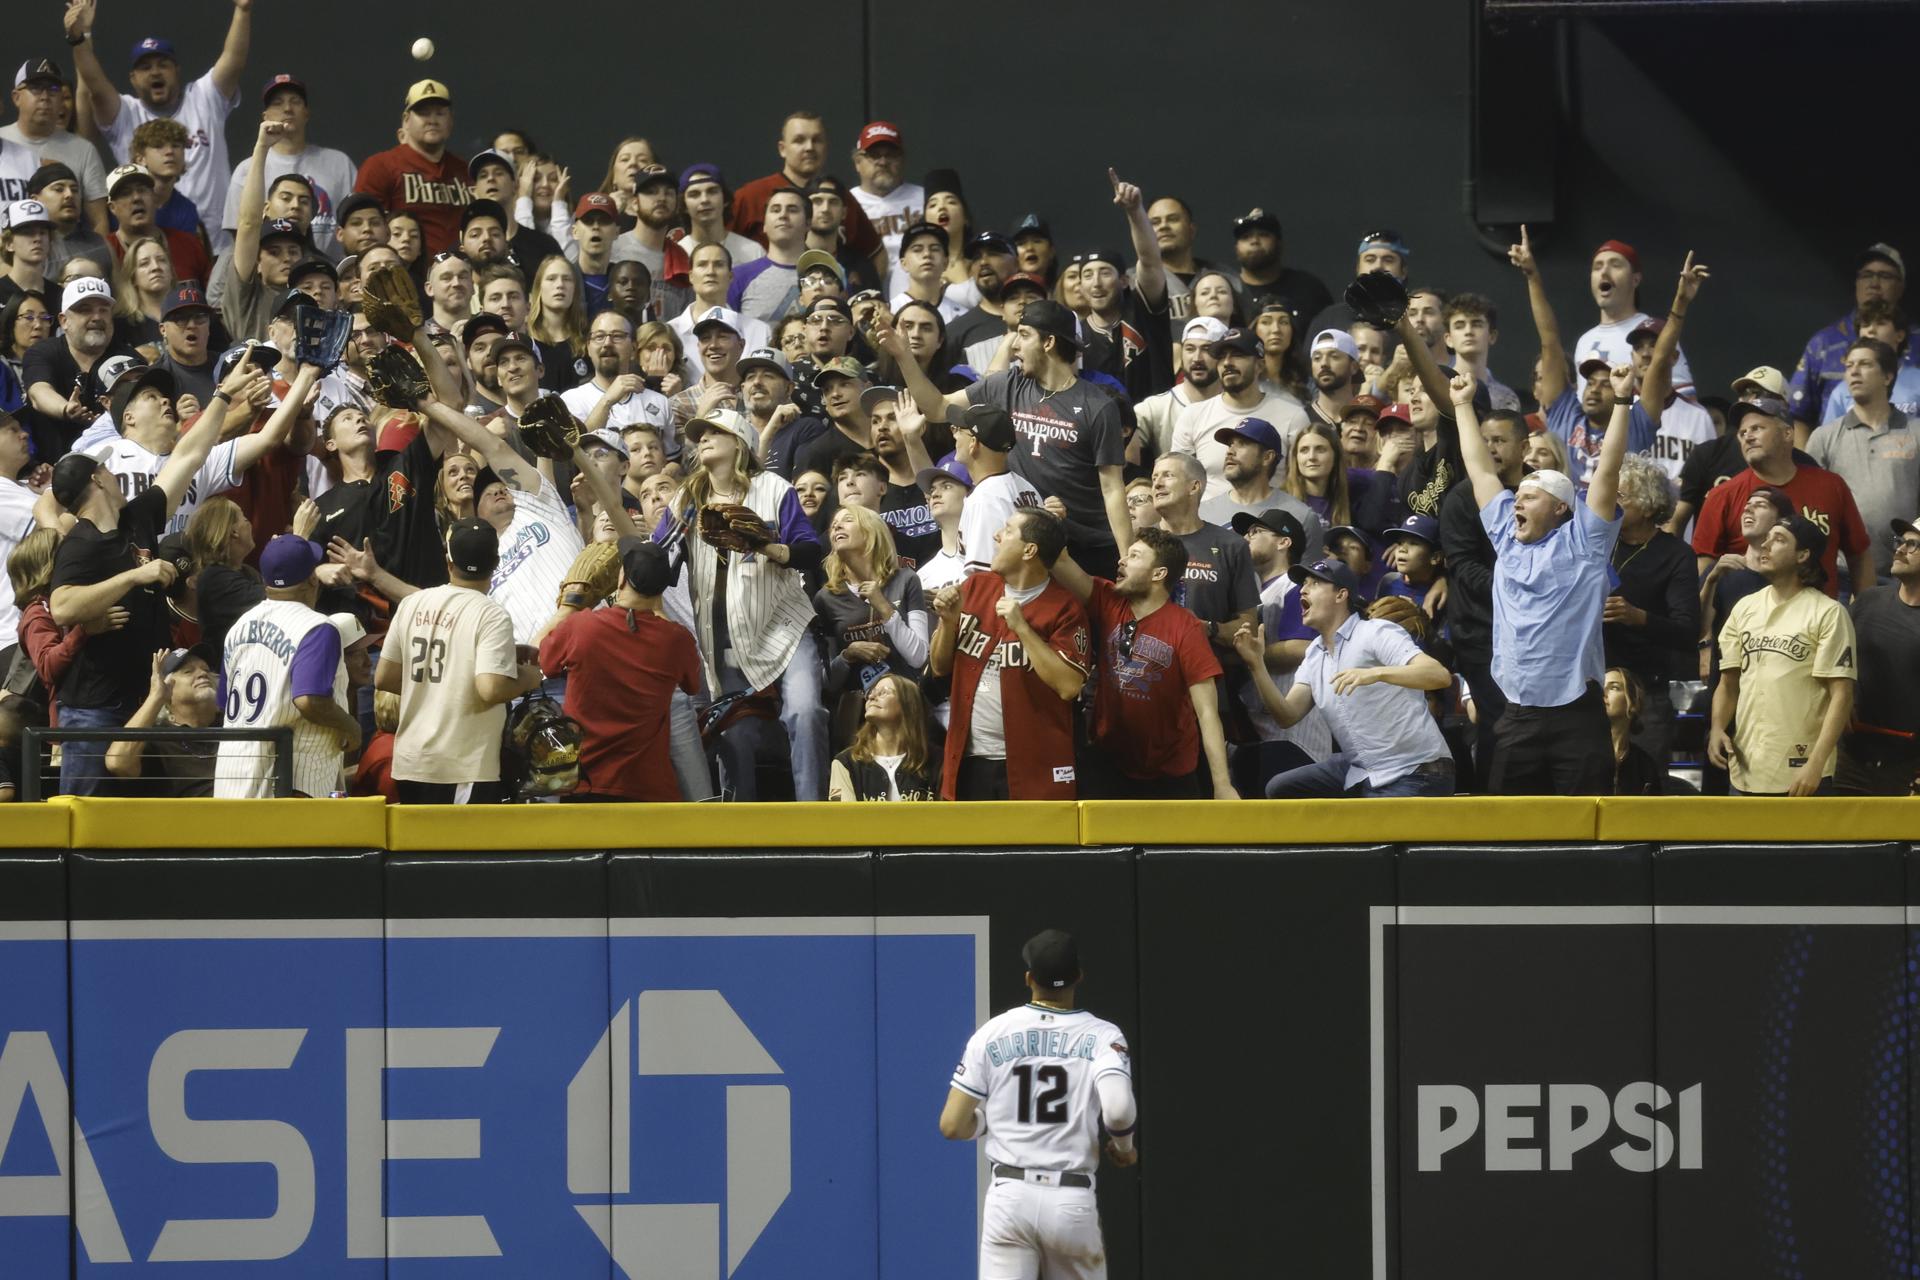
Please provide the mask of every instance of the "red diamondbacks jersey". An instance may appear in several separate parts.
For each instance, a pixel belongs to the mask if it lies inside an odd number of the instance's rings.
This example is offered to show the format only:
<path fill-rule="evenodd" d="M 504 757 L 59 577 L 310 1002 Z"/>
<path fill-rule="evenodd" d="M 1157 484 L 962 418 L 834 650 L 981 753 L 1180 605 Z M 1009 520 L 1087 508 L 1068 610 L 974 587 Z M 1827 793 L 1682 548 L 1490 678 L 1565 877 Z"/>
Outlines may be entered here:
<path fill-rule="evenodd" d="M 941 792 L 946 799 L 955 799 L 960 765 L 967 748 L 975 695 L 983 674 L 994 669 L 1000 678 L 1009 796 L 1013 799 L 1076 800 L 1071 700 L 1060 698 L 1034 671 L 1021 643 L 995 609 L 1006 584 L 991 571 L 968 576 L 962 589 L 960 626 L 954 652 L 950 719 Z M 1091 669 L 1090 633 L 1084 608 L 1062 586 L 1050 580 L 1041 594 L 1021 607 L 1026 620 L 1052 649 L 1084 674 Z"/>
<path fill-rule="evenodd" d="M 1095 1082 L 1102 1076 L 1115 1073 L 1132 1080 L 1128 1046 L 1119 1028 L 1085 1010 L 1061 1011 L 1030 1004 L 997 1015 L 972 1035 L 950 1082 L 951 1086 L 982 1100 L 986 1123 L 983 1144 L 988 1159 L 1023 1169 L 1094 1174 L 1100 1159 L 1100 1102 Z"/>

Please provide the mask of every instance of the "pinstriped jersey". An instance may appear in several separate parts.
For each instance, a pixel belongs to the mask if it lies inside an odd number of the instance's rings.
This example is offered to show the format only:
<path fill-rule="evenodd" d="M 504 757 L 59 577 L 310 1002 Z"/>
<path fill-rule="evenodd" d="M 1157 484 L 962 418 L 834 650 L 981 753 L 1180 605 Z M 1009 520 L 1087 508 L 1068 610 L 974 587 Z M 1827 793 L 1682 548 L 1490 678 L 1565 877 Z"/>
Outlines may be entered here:
<path fill-rule="evenodd" d="M 1084 1010 L 1063 1011 L 1030 1004 L 997 1015 L 972 1035 L 950 1085 L 981 1100 L 987 1118 L 983 1149 L 990 1160 L 1032 1170 L 1093 1174 L 1100 1160 L 1100 1103 L 1095 1081 L 1111 1073 L 1131 1079 L 1130 1057 L 1124 1036 L 1115 1025 Z"/>

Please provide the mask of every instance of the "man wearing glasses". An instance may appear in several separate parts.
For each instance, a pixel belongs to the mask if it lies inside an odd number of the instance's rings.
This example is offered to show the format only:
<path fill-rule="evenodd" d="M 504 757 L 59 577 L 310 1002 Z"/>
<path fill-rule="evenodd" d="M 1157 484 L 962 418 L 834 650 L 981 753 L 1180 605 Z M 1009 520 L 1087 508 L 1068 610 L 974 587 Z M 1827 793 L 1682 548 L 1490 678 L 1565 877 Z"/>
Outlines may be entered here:
<path fill-rule="evenodd" d="M 1858 311 L 1873 299 L 1897 306 L 1904 294 L 1905 274 L 1904 259 L 1899 250 L 1886 242 L 1876 242 L 1863 251 L 1856 259 L 1853 308 L 1843 317 L 1812 335 L 1792 376 L 1788 395 L 1789 408 L 1804 440 L 1805 434 L 1821 424 L 1822 410 L 1834 386 L 1845 379 L 1844 357 L 1848 348 L 1860 335 Z M 1910 350 L 1904 362 L 1914 363 Z"/>
<path fill-rule="evenodd" d="M 26 60 L 16 71 L 12 82 L 12 97 L 17 119 L 0 129 L 0 199 L 9 202 L 29 197 L 28 183 L 43 162 L 66 165 L 78 181 L 88 223 L 99 234 L 108 230 L 106 170 L 96 148 L 59 125 L 65 80 L 57 64 L 43 57 Z"/>
<path fill-rule="evenodd" d="M 1911 519 L 1894 519 L 1891 524 L 1894 535 L 1890 584 L 1873 587 L 1855 598 L 1852 609 L 1859 665 L 1855 718 L 1840 742 L 1835 788 L 1841 793 L 1896 796 L 1912 795 L 1920 765 L 1920 685 L 1912 677 L 1920 659 L 1920 530 Z"/>

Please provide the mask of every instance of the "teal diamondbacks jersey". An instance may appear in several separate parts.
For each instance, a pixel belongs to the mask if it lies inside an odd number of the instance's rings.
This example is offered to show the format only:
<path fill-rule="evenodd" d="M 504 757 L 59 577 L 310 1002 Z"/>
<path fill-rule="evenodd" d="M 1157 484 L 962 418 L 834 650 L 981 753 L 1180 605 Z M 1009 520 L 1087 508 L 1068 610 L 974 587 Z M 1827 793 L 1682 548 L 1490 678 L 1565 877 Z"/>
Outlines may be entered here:
<path fill-rule="evenodd" d="M 1030 1004 L 999 1014 L 973 1034 L 951 1080 L 952 1086 L 983 1100 L 986 1122 L 984 1149 L 989 1160 L 1031 1170 L 1094 1173 L 1100 1158 L 1098 1078 L 1115 1073 L 1130 1080 L 1131 1066 L 1126 1040 L 1117 1027 L 1085 1010 L 1061 1011 Z"/>

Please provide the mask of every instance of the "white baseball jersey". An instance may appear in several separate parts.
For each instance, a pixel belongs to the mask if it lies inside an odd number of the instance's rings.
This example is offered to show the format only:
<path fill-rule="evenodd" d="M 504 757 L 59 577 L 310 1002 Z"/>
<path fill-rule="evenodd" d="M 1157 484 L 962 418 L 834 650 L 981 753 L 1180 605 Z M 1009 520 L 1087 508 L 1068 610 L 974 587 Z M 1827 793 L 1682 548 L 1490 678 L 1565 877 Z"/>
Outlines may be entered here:
<path fill-rule="evenodd" d="M 566 571 L 585 545 L 572 517 L 552 482 L 541 476 L 539 492 L 514 491 L 516 508 L 512 523 L 500 537 L 500 558 L 487 593 L 510 614 L 516 644 L 531 644 L 540 627 L 552 616 Z"/>
<path fill-rule="evenodd" d="M 675 451 L 671 409 L 669 399 L 660 392 L 643 388 L 610 407 L 605 426 L 617 430 L 638 424 L 651 425 L 659 431 L 663 449 L 671 455 Z M 589 381 L 561 393 L 561 398 L 572 414 L 584 424 L 604 394 L 604 389 Z"/>
<path fill-rule="evenodd" d="M 889 267 L 897 266 L 900 255 L 902 232 L 922 218 L 926 201 L 924 188 L 917 184 L 902 183 L 885 195 L 876 194 L 856 185 L 852 193 L 887 248 Z"/>
<path fill-rule="evenodd" d="M 1621 321 L 1597 324 L 1582 334 L 1574 350 L 1573 360 L 1575 368 L 1589 358 L 1598 357 L 1616 365 L 1631 363 L 1632 352 L 1628 337 L 1634 330 L 1651 318 L 1646 313 L 1637 312 Z M 1689 394 L 1693 387 L 1692 375 L 1684 351 L 1676 351 L 1672 379 L 1675 389 Z"/>
<path fill-rule="evenodd" d="M 995 549 L 995 537 L 1018 506 L 1041 506 L 1042 496 L 1031 482 L 1010 472 L 1004 472 L 978 482 L 963 502 L 959 534 L 961 555 L 967 573 L 983 571 L 990 565 Z"/>
<path fill-rule="evenodd" d="M 1708 410 L 1698 404 L 1683 398 L 1674 398 L 1663 411 L 1650 454 L 1677 484 L 1686 461 L 1693 448 L 1717 439 L 1719 434 Z"/>
<path fill-rule="evenodd" d="M 223 728 L 293 728 L 293 788 L 306 796 L 325 797 L 342 788 L 343 750 L 336 734 L 306 719 L 295 706 L 294 697 L 316 695 L 323 687 L 344 708 L 347 680 L 339 633 L 324 615 L 295 601 L 266 599 L 240 616 L 226 634 L 222 666 Z M 272 796 L 274 746 L 259 741 L 224 741 L 219 744 L 214 789 L 215 798 L 264 798 Z"/>
<path fill-rule="evenodd" d="M 183 531 L 201 500 L 237 487 L 241 473 L 235 470 L 235 456 L 238 440 L 215 444 L 202 466 L 192 478 L 185 493 L 163 531 L 169 534 Z M 124 497 L 130 501 L 149 488 L 168 460 L 168 455 L 159 455 L 124 437 L 115 437 L 104 460 L 107 469 L 117 477 Z"/>
<path fill-rule="evenodd" d="M 1115 1072 L 1131 1081 L 1131 1065 L 1125 1038 L 1117 1027 L 1085 1010 L 1060 1011 L 1029 1003 L 996 1016 L 973 1034 L 951 1080 L 952 1086 L 982 1100 L 987 1121 L 983 1147 L 990 1161 L 1029 1170 L 1093 1174 L 1100 1159 L 1100 1103 L 1095 1081 Z"/>

